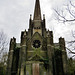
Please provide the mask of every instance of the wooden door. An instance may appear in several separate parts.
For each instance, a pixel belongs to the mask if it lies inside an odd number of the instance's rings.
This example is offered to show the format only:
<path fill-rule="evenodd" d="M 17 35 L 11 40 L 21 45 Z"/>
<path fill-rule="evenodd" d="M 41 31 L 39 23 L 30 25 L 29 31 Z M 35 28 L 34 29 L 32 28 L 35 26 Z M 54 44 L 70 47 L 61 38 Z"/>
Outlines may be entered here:
<path fill-rule="evenodd" d="M 32 67 L 33 75 L 39 75 L 39 63 L 33 63 L 33 69 Z"/>

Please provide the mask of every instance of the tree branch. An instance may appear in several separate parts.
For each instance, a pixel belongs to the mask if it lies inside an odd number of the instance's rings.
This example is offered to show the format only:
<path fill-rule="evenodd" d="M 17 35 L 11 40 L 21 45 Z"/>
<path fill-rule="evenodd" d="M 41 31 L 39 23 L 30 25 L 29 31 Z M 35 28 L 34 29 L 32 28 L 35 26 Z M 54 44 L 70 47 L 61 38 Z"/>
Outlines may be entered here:
<path fill-rule="evenodd" d="M 8 45 L 6 33 L 5 35 L 3 31 L 0 31 L 0 60 L 2 58 L 3 52 L 7 52 L 7 45 Z"/>
<path fill-rule="evenodd" d="M 72 5 L 75 9 L 75 5 L 71 3 L 73 2 L 70 1 L 71 7 Z"/>
<path fill-rule="evenodd" d="M 67 9 L 64 9 L 68 11 L 65 13 L 67 13 L 71 14 L 69 15 L 63 16 L 65 15 L 61 14 L 63 10 L 62 9 L 60 14 L 59 11 L 55 9 L 54 10 L 58 16 L 57 15 L 57 20 L 63 22 L 63 23 L 66 22 L 71 22 L 75 21 L 75 16 L 74 12 L 75 14 L 74 10 L 72 11 L 69 7 L 69 5 L 67 5 Z M 66 18 L 66 16 L 71 16 L 73 18 L 70 19 Z M 75 7 L 71 2 L 70 0 L 70 5 L 75 8 Z M 64 10 L 64 12 L 65 12 L 65 11 Z"/>

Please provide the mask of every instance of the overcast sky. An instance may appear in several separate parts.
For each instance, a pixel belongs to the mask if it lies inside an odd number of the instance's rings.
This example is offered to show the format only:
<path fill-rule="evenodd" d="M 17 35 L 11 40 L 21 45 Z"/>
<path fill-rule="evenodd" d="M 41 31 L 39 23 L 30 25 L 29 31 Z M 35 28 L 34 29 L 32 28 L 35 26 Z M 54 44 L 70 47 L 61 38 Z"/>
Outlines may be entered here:
<path fill-rule="evenodd" d="M 35 0 L 0 0 L 0 30 L 2 30 L 6 33 L 9 38 L 16 37 L 18 43 L 19 41 L 20 43 L 20 39 L 21 31 L 24 31 L 25 29 L 28 30 L 29 24 L 29 18 L 31 13 L 33 15 L 34 12 Z M 66 42 L 67 41 L 71 40 L 70 34 L 71 30 L 75 30 L 75 23 L 73 23 L 73 25 L 67 24 L 65 25 L 61 23 L 59 23 L 55 20 L 53 8 L 57 8 L 61 9 L 64 4 L 68 4 L 69 2 L 69 0 L 40 0 L 40 3 L 42 15 L 45 14 L 46 18 L 46 25 L 47 29 L 55 31 L 54 32 L 54 41 L 57 42 L 59 37 L 61 37 L 61 36 L 65 38 Z M 70 0 L 73 1 L 75 0 Z"/>

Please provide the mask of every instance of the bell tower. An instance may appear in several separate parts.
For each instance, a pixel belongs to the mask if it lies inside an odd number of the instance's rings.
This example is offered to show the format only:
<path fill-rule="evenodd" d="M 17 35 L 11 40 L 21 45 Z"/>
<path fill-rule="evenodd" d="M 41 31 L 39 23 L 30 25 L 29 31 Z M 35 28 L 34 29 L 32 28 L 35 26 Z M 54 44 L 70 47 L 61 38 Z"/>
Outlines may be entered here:
<path fill-rule="evenodd" d="M 41 15 L 40 2 L 39 0 L 36 0 L 34 12 L 33 21 L 32 19 L 32 15 L 30 15 L 30 21 L 29 30 L 33 31 L 32 32 L 33 35 L 35 32 L 41 33 L 39 34 L 44 35 L 45 29 L 46 31 L 45 24 L 45 15 L 43 15 L 43 19 L 42 21 Z"/>
<path fill-rule="evenodd" d="M 41 21 L 42 21 L 41 16 L 41 12 L 39 0 L 36 0 L 34 13 L 33 23 L 34 21 L 33 29 L 33 33 L 38 32 L 41 34 L 42 34 L 42 29 L 41 31 L 42 26 Z"/>

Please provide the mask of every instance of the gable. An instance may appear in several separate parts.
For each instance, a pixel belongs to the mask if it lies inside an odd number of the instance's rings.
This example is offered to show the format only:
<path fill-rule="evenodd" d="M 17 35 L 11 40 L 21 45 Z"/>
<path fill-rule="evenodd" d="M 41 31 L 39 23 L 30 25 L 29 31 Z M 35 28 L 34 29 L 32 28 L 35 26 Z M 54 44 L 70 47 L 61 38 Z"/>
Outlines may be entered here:
<path fill-rule="evenodd" d="M 29 58 L 29 60 L 43 60 L 44 58 L 37 54 L 35 54 L 35 55 Z"/>
<path fill-rule="evenodd" d="M 42 43 L 42 39 L 43 39 L 41 35 L 37 32 L 35 33 L 34 34 L 31 39 L 32 41 L 35 40 L 40 40 Z"/>

